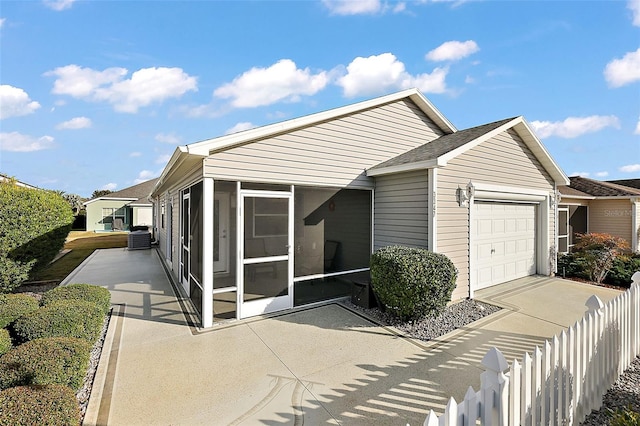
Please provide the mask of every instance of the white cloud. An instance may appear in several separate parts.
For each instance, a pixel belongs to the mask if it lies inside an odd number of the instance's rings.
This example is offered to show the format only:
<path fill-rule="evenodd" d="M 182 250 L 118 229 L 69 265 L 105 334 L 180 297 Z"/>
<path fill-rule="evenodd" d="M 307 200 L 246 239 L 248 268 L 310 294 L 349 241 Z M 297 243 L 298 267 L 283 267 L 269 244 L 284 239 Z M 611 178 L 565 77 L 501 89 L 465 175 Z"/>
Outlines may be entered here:
<path fill-rule="evenodd" d="M 2 28 L 6 20 L 6 18 L 0 18 L 0 28 Z"/>
<path fill-rule="evenodd" d="M 569 175 L 570 176 L 575 176 L 586 177 L 584 178 L 589 177 L 590 173 L 588 172 L 574 172 Z"/>
<path fill-rule="evenodd" d="M 371 14 L 375 14 L 383 10 L 383 6 L 380 0 L 323 0 L 322 2 L 326 8 L 330 11 L 331 14 L 338 15 L 348 15 Z"/>
<path fill-rule="evenodd" d="M 612 87 L 617 88 L 640 80 L 640 48 L 633 52 L 626 53 L 621 59 L 615 59 L 608 63 L 604 71 L 605 79 L 611 88 Z"/>
<path fill-rule="evenodd" d="M 639 119 L 635 129 L 634 134 L 640 135 L 640 117 Z"/>
<path fill-rule="evenodd" d="M 406 72 L 404 64 L 391 53 L 385 53 L 367 58 L 359 57 L 355 58 L 347 67 L 347 74 L 337 79 L 337 84 L 342 87 L 345 96 L 350 97 L 380 93 L 392 90 L 405 89 L 416 87 L 427 93 L 444 93 L 446 89 L 445 79 L 448 72 L 448 68 L 435 68 L 431 74 L 426 73 L 413 76 Z"/>
<path fill-rule="evenodd" d="M 626 165 L 619 168 L 619 171 L 626 173 L 635 173 L 640 172 L 640 164 L 629 164 L 631 165 Z"/>
<path fill-rule="evenodd" d="M 161 142 L 173 145 L 178 145 L 181 143 L 181 139 L 177 134 L 173 133 L 159 133 L 155 136 L 155 140 Z"/>
<path fill-rule="evenodd" d="M 449 41 L 444 43 L 435 49 L 432 50 L 426 54 L 425 59 L 433 61 L 456 61 L 475 53 L 480 50 L 476 42 L 472 40 L 468 40 L 464 42 L 456 41 Z"/>
<path fill-rule="evenodd" d="M 226 131 L 225 134 L 230 134 L 235 133 L 246 130 L 251 129 L 256 127 L 255 125 L 249 122 L 240 122 L 235 125 Z"/>
<path fill-rule="evenodd" d="M 595 176 L 601 178 L 606 177 L 610 174 L 606 171 L 601 171 L 603 172 L 597 172 L 596 171 Z"/>
<path fill-rule="evenodd" d="M 148 170 L 142 170 L 139 174 L 137 179 L 134 180 L 134 184 L 136 184 L 144 182 L 156 177 L 159 176 L 159 173 Z"/>
<path fill-rule="evenodd" d="M 563 138 L 574 138 L 584 134 L 596 132 L 604 128 L 609 127 L 620 128 L 619 119 L 615 116 L 599 116 L 595 115 L 586 117 L 570 117 L 562 121 L 553 122 L 547 121 L 532 121 L 531 125 L 540 138 L 544 139 L 553 136 Z"/>
<path fill-rule="evenodd" d="M 129 155 L 129 157 L 141 157 L 142 155 L 142 153 L 140 152 L 131 152 Z"/>
<path fill-rule="evenodd" d="M 80 99 L 95 101 L 105 101 L 113 105 L 115 110 L 121 112 L 136 113 L 140 107 L 148 106 L 153 103 L 160 103 L 166 99 L 179 97 L 190 91 L 197 91 L 197 79 L 187 74 L 180 68 L 145 68 L 134 72 L 129 79 L 125 79 L 128 73 L 127 69 L 114 67 L 99 71 L 74 65 L 62 66 L 44 74 L 57 77 L 52 91 L 54 94 L 67 95 Z"/>
<path fill-rule="evenodd" d="M 327 73 L 323 71 L 313 75 L 309 68 L 299 69 L 293 61 L 288 59 L 283 59 L 267 68 L 259 68 L 255 67 L 239 76 L 232 81 L 216 89 L 214 95 L 220 98 L 227 99 L 231 98 L 231 104 L 237 108 L 263 106 L 273 104 L 280 101 L 298 102 L 302 95 L 313 95 L 325 88 L 329 81 Z"/>
<path fill-rule="evenodd" d="M 627 4 L 627 8 L 631 10 L 633 15 L 633 19 L 632 21 L 634 26 L 640 26 L 640 0 L 629 0 Z"/>
<path fill-rule="evenodd" d="M 0 133 L 0 150 L 15 152 L 30 152 L 43 150 L 52 148 L 53 146 L 54 138 L 50 136 L 34 137 L 29 135 L 25 135 L 17 132 L 13 132 L 9 133 Z"/>
<path fill-rule="evenodd" d="M 74 130 L 79 129 L 88 128 L 92 127 L 92 122 L 90 118 L 84 117 L 76 117 L 72 119 L 61 123 L 56 126 L 56 129 L 67 129 Z"/>
<path fill-rule="evenodd" d="M 112 191 L 116 190 L 117 186 L 117 184 L 115 183 L 108 183 L 104 185 L 99 189 L 104 190 L 108 190 Z"/>
<path fill-rule="evenodd" d="M 71 8 L 73 4 L 76 0 L 44 0 L 44 2 L 45 6 L 51 9 L 56 11 L 60 11 L 65 10 Z"/>
<path fill-rule="evenodd" d="M 8 85 L 0 85 L 0 119 L 19 116 L 27 115 L 32 113 L 41 107 L 39 103 L 30 99 L 28 94 L 22 89 Z"/>
<path fill-rule="evenodd" d="M 171 157 L 171 155 L 169 154 L 164 154 L 157 157 L 155 162 L 157 163 L 155 164 L 161 164 L 166 165 L 169 161 Z"/>

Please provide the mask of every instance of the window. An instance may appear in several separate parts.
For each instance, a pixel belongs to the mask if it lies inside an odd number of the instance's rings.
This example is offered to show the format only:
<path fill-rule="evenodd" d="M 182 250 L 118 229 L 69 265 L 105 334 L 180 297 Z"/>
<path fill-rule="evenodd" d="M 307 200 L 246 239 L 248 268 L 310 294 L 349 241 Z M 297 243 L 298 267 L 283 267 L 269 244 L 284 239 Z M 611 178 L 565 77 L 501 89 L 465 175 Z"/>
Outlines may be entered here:
<path fill-rule="evenodd" d="M 253 238 L 287 236 L 288 232 L 288 200 L 277 198 L 253 198 Z"/>
<path fill-rule="evenodd" d="M 160 211 L 161 221 L 161 228 L 164 229 L 165 227 L 165 204 L 164 199 L 161 203 Z"/>
<path fill-rule="evenodd" d="M 105 229 L 112 229 L 112 225 L 116 219 L 120 219 L 124 225 L 126 222 L 125 207 L 117 208 L 102 208 L 102 223 L 105 224 Z"/>

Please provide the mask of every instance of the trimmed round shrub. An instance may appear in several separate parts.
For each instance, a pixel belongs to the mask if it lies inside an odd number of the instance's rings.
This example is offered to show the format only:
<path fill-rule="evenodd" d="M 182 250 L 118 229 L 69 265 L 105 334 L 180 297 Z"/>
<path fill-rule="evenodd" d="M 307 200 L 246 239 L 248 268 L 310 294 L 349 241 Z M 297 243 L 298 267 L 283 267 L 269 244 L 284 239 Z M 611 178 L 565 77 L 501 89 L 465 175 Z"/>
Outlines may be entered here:
<path fill-rule="evenodd" d="M 44 293 L 41 303 L 44 307 L 61 300 L 77 300 L 93 302 L 101 308 L 105 315 L 108 313 L 111 307 L 111 295 L 108 289 L 99 286 L 87 284 L 72 284 L 72 285 L 57 287 Z"/>
<path fill-rule="evenodd" d="M 44 337 L 72 337 L 84 339 L 92 343 L 96 341 L 102 330 L 105 317 L 103 310 L 93 302 L 72 300 L 60 300 L 38 309 L 16 320 L 13 325 L 13 332 L 18 341 L 25 342 Z"/>
<path fill-rule="evenodd" d="M 413 248 L 401 246 L 388 246 L 380 249 L 372 254 L 370 265 L 371 282 L 373 289 L 379 300 L 389 312 L 403 320 L 416 319 L 428 315 L 440 313 L 451 299 L 451 295 L 456 285 L 457 270 L 449 258 L 442 254 L 431 252 L 425 249 Z"/>
<path fill-rule="evenodd" d="M 73 390 L 63 385 L 47 385 L 43 386 L 20 386 L 0 391 L 0 426 L 30 425 L 49 426 L 71 425 L 76 426 L 80 423 L 80 409 Z"/>
<path fill-rule="evenodd" d="M 0 181 L 0 293 L 8 293 L 16 288 L 32 274 L 49 264 L 63 247 L 73 221 L 72 211 L 67 201 L 56 192 L 19 186 L 12 180 Z"/>
<path fill-rule="evenodd" d="M 10 335 L 8 330 L 3 328 L 1 329 L 0 330 L 0 355 L 1 355 L 9 351 L 12 347 L 12 343 Z"/>
<path fill-rule="evenodd" d="M 6 327 L 22 316 L 38 309 L 39 305 L 38 301 L 35 298 L 25 294 L 0 294 L 0 328 Z"/>
<path fill-rule="evenodd" d="M 0 357 L 0 389 L 5 389 L 16 386 L 31 385 L 62 384 L 76 390 L 82 386 L 88 368 L 92 345 L 85 340 L 74 338 L 42 338 L 25 343 L 14 348 Z"/>

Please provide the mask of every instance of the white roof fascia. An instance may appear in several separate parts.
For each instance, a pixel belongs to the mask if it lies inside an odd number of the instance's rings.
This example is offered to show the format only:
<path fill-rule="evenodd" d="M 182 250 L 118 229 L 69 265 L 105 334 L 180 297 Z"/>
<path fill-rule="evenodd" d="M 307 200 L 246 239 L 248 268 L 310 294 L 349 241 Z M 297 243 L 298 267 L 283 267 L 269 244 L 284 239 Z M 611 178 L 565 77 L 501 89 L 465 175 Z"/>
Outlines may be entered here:
<path fill-rule="evenodd" d="M 373 99 L 289 120 L 207 140 L 187 145 L 189 153 L 206 156 L 211 152 L 228 148 L 240 144 L 305 127 L 311 125 L 375 107 L 409 97 L 417 105 L 446 133 L 454 133 L 456 129 L 417 89 L 413 88 Z"/>
<path fill-rule="evenodd" d="M 592 200 L 597 198 L 594 196 L 585 196 L 571 195 L 567 195 L 560 193 L 560 198 L 561 202 L 563 199 L 573 199 Z"/>
<path fill-rule="evenodd" d="M 98 201 L 135 201 L 139 198 L 127 197 L 114 197 L 102 196 L 104 197 L 100 197 L 84 202 L 83 205 L 87 205 Z"/>
<path fill-rule="evenodd" d="M 171 157 L 167 164 L 163 170 L 154 187 L 149 195 L 150 196 L 156 193 L 157 189 L 161 187 L 168 177 L 173 173 L 173 169 L 177 168 L 185 160 L 188 155 L 201 155 L 190 152 L 188 145 L 183 145 L 177 147 Z"/>
<path fill-rule="evenodd" d="M 434 160 L 431 160 L 409 163 L 373 169 L 366 170 L 366 175 L 372 177 L 391 174 L 411 171 L 425 169 L 429 169 L 444 166 L 438 159 Z"/>

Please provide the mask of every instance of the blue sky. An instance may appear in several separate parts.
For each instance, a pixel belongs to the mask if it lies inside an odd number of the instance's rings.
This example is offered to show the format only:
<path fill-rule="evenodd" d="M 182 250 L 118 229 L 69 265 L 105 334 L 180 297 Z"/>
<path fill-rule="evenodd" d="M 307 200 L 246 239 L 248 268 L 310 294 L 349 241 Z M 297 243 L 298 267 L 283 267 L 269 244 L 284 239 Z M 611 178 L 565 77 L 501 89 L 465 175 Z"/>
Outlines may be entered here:
<path fill-rule="evenodd" d="M 88 196 L 96 189 L 118 190 L 159 175 L 176 146 L 318 112 L 416 86 L 459 130 L 522 114 L 566 174 L 602 179 L 640 178 L 640 1 L 354 1 L 13 1 L 0 2 L 0 172 L 36 186 Z"/>

